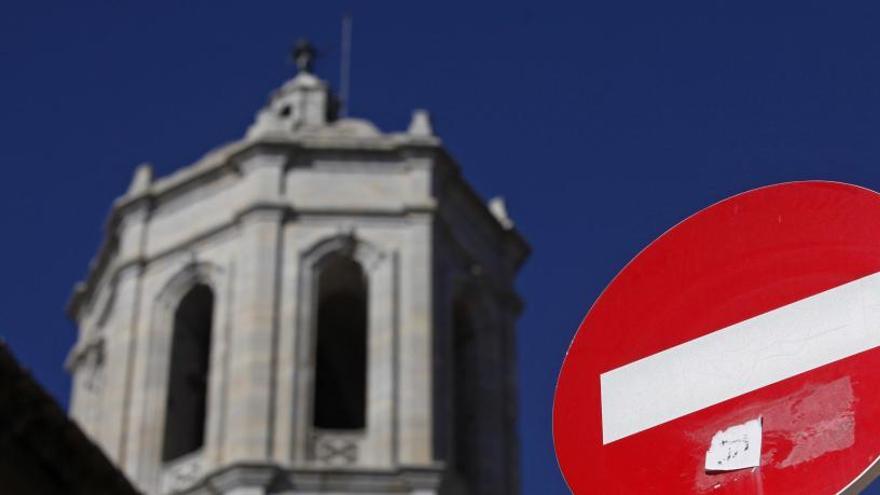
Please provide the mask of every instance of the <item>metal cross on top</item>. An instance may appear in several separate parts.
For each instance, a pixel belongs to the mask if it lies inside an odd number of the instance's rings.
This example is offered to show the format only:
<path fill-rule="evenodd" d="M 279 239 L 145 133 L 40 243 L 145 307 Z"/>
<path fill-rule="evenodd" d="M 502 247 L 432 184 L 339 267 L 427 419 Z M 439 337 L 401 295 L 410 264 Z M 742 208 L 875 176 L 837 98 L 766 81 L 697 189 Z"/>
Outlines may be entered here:
<path fill-rule="evenodd" d="M 314 62 L 316 55 L 316 51 L 313 45 L 306 39 L 300 39 L 295 45 L 292 51 L 292 58 L 297 67 L 300 72 L 312 72 Z"/>

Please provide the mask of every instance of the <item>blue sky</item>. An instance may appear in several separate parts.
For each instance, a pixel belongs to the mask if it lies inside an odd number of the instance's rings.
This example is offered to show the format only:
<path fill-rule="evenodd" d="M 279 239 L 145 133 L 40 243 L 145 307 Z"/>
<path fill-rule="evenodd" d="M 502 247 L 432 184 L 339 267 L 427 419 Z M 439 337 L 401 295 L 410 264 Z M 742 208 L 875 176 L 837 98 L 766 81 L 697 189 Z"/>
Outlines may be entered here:
<path fill-rule="evenodd" d="M 296 38 L 308 35 L 324 53 L 316 69 L 327 80 L 338 80 L 339 18 L 347 8 L 354 16 L 351 115 L 370 118 L 385 130 L 403 130 L 413 107 L 433 110 L 436 129 L 483 196 L 505 195 L 513 219 L 535 248 L 518 284 L 528 305 L 519 325 L 523 493 L 567 493 L 553 458 L 550 425 L 553 385 L 567 345 L 586 310 L 615 273 L 648 242 L 686 216 L 729 195 L 766 184 L 799 179 L 835 179 L 880 190 L 880 7 L 870 2 L 651 2 L 505 3 L 407 2 L 187 2 L 113 3 L 55 1 L 8 4 L 0 18 L 0 165 L 0 223 L 3 227 L 4 284 L 0 284 L 0 333 L 37 377 L 58 399 L 66 403 L 70 382 L 60 366 L 75 335 L 62 310 L 73 283 L 81 278 L 97 247 L 109 205 L 124 190 L 137 163 L 151 160 L 162 175 L 185 165 L 217 145 L 240 137 L 269 92 L 293 73 L 286 52 Z"/>

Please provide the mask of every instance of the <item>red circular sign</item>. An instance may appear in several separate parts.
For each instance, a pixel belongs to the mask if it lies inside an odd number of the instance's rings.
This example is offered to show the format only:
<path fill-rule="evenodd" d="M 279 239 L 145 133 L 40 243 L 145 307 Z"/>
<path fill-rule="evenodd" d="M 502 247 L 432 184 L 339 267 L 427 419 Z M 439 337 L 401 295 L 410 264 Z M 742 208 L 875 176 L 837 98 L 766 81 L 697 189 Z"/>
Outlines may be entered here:
<path fill-rule="evenodd" d="M 835 494 L 872 476 L 865 474 L 880 454 L 880 194 L 860 187 L 832 182 L 800 182 L 769 186 L 735 196 L 703 210 L 670 229 L 634 258 L 602 293 L 581 324 L 564 361 L 556 388 L 553 421 L 556 458 L 573 493 Z M 755 459 L 756 467 L 736 468 L 738 460 Z M 760 425 L 756 433 L 737 429 L 745 424 Z"/>

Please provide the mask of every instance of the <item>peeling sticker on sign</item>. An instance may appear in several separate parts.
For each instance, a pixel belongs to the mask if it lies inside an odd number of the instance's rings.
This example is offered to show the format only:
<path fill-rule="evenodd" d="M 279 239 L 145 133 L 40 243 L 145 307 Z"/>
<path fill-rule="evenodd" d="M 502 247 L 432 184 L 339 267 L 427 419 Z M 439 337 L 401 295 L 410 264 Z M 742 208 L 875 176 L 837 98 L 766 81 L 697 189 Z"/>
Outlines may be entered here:
<path fill-rule="evenodd" d="M 762 421 L 760 417 L 743 424 L 732 426 L 724 430 L 718 431 L 712 438 L 710 447 L 706 453 L 705 464 L 705 470 L 709 472 L 718 471 L 730 471 L 760 466 L 762 427 Z"/>
<path fill-rule="evenodd" d="M 855 441 L 854 394 L 849 376 L 827 384 L 815 386 L 807 393 L 794 397 L 787 406 L 784 414 L 775 414 L 788 421 L 776 421 L 767 425 L 768 445 L 772 444 L 777 450 L 780 458 L 779 467 L 784 468 L 797 465 L 820 457 L 830 452 L 841 451 L 851 447 Z"/>
<path fill-rule="evenodd" d="M 789 468 L 819 459 L 832 452 L 841 452 L 853 446 L 855 442 L 856 421 L 855 414 L 856 400 L 851 378 L 846 376 L 826 383 L 808 383 L 798 390 L 783 397 L 750 405 L 733 413 L 712 420 L 703 427 L 688 433 L 689 442 L 704 449 L 714 435 L 731 424 L 741 424 L 750 418 L 762 417 L 761 457 L 760 466 L 763 471 Z M 723 471 L 707 471 L 704 466 L 705 456 L 698 450 L 694 458 L 694 493 L 706 495 L 721 489 L 735 486 L 751 476 L 761 474 L 749 470 Z"/>

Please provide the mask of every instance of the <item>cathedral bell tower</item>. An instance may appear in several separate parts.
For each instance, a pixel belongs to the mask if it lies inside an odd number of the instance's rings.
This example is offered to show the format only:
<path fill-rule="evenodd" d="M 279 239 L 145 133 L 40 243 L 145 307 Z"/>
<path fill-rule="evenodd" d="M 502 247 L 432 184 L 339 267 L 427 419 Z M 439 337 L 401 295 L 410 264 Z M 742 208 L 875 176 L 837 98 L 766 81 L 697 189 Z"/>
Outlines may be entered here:
<path fill-rule="evenodd" d="M 149 164 L 138 167 L 128 191 L 114 202 L 103 242 L 84 281 L 76 286 L 68 308 L 80 331 L 66 365 L 73 376 L 71 414 L 138 487 L 148 494 L 286 494 L 305 493 L 516 494 L 519 486 L 516 417 L 515 323 L 522 306 L 513 281 L 529 250 L 497 199 L 486 205 L 463 178 L 459 168 L 433 132 L 427 112 L 415 111 L 407 132 L 385 133 L 363 119 L 336 119 L 336 101 L 327 84 L 312 73 L 313 49 L 301 43 L 294 52 L 299 73 L 274 93 L 242 140 L 221 147 L 167 177 L 154 178 Z"/>

